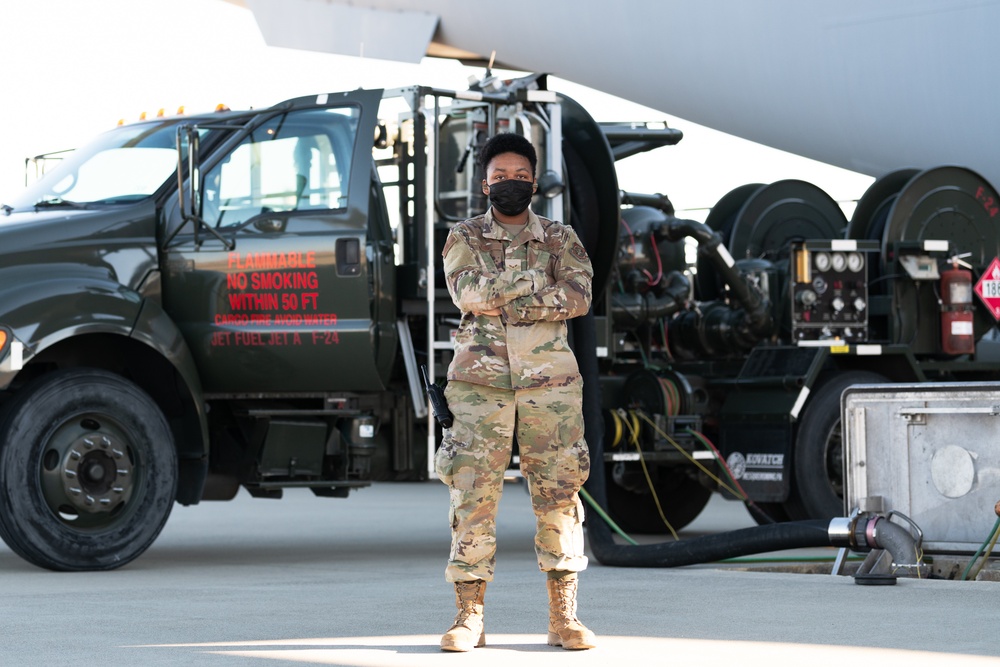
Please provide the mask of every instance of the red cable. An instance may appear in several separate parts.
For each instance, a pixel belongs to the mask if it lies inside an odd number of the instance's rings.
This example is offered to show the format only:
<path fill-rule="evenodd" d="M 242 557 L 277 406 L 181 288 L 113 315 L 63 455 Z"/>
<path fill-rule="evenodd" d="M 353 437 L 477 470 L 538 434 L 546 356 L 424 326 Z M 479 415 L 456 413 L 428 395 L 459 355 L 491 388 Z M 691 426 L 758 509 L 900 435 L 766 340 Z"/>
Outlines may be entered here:
<path fill-rule="evenodd" d="M 632 258 L 634 259 L 636 254 L 635 249 L 635 243 L 633 234 L 629 226 L 624 218 L 620 218 L 621 223 L 625 228 L 628 233 L 630 241 Z"/>
<path fill-rule="evenodd" d="M 662 266 L 662 261 L 658 249 L 658 245 L 656 244 L 654 234 L 650 232 L 650 241 L 657 261 L 658 273 L 656 279 L 652 281 L 652 276 L 648 271 L 644 270 L 644 272 L 649 280 L 649 287 L 657 285 L 660 281 L 663 275 Z"/>
<path fill-rule="evenodd" d="M 733 474 L 727 463 L 719 451 L 709 438 L 702 433 L 692 430 L 691 432 L 697 435 L 713 452 L 717 458 L 717 459 L 725 469 L 730 478 L 736 486 L 745 499 L 750 502 L 748 495 Z"/>

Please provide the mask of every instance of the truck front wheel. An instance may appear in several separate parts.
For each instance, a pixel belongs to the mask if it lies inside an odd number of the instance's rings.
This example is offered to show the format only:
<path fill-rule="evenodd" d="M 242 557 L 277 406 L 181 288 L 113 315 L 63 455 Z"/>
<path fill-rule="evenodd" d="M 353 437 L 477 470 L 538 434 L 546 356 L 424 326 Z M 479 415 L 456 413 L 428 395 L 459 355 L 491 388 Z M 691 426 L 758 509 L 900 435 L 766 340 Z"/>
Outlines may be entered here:
<path fill-rule="evenodd" d="M 130 381 L 111 373 L 90 369 L 75 369 L 48 374 L 27 385 L 5 404 L 0 420 L 0 535 L 13 551 L 35 565 L 54 570 L 108 570 L 124 565 L 143 553 L 155 540 L 170 514 L 176 493 L 177 475 L 176 454 L 171 432 L 160 409 L 146 393 Z"/>

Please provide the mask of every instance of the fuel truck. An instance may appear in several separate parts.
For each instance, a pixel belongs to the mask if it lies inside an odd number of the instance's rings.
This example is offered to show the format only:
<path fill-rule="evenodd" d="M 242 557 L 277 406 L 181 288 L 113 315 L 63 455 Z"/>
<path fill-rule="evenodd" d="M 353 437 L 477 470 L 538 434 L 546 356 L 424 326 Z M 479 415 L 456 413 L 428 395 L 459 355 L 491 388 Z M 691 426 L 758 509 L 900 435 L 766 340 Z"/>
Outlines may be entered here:
<path fill-rule="evenodd" d="M 480 145 L 498 131 L 529 136 L 540 155 L 535 211 L 575 227 L 594 264 L 594 307 L 571 328 L 585 380 L 588 443 L 599 457 L 609 513 L 628 531 L 673 532 L 695 519 L 714 492 L 746 502 L 759 522 L 844 515 L 840 394 L 849 384 L 995 378 L 1000 370 L 1000 232 L 1000 197 L 980 176 L 958 167 L 898 171 L 875 182 L 848 223 L 838 204 L 814 185 L 798 181 L 746 185 L 723 197 L 704 223 L 677 218 L 667 196 L 619 191 L 615 161 L 681 140 L 681 132 L 661 125 L 595 122 L 579 103 L 548 89 L 544 74 L 508 81 L 485 78 L 461 92 L 421 86 L 311 95 L 262 109 L 159 118 L 120 126 L 70 154 L 0 212 L 0 534 L 13 551 L 38 566 L 55 570 L 110 570 L 134 560 L 155 540 L 174 505 L 232 499 L 241 487 L 257 498 L 279 498 L 284 488 L 308 488 L 319 497 L 342 497 L 375 481 L 426 480 L 440 432 L 429 412 L 420 370 L 442 383 L 459 317 L 446 289 L 439 256 L 451 224 L 486 210 L 476 158 Z"/>

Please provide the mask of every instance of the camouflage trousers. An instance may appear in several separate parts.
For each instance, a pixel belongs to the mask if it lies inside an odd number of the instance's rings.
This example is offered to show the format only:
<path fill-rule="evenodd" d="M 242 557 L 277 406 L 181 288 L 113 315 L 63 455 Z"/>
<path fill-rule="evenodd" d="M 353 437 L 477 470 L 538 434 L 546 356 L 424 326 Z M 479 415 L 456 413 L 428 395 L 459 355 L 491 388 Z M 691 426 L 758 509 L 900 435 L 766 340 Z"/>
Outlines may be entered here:
<path fill-rule="evenodd" d="M 583 541 L 583 510 L 578 491 L 589 476 L 590 464 L 582 414 L 582 384 L 578 382 L 564 387 L 509 390 L 451 380 L 444 391 L 455 422 L 446 432 L 435 458 L 435 469 L 441 480 L 450 487 L 450 521 L 453 539 L 445 579 L 450 582 L 478 579 L 493 580 L 496 546 L 496 516 L 503 486 L 504 472 L 511 460 L 513 439 L 516 433 L 520 458 L 520 469 L 526 481 L 536 519 L 535 553 L 541 570 L 582 571 L 587 565 Z"/>

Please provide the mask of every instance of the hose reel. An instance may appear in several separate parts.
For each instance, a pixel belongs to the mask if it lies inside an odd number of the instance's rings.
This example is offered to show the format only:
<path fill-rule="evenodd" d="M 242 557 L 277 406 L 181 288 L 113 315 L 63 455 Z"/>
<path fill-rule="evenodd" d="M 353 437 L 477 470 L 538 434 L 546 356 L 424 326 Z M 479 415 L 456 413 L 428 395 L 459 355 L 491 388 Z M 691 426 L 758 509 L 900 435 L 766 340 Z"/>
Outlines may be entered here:
<path fill-rule="evenodd" d="M 784 180 L 767 185 L 752 184 L 741 186 L 724 196 L 709 214 L 705 224 L 721 234 L 723 242 L 735 260 L 750 259 L 764 259 L 770 261 L 786 258 L 790 242 L 797 240 L 841 238 L 848 221 L 839 206 L 826 192 L 812 184 L 797 180 Z M 722 298 L 724 294 L 723 285 L 714 274 L 710 264 L 702 257 L 698 257 L 698 298 L 703 301 Z"/>
<path fill-rule="evenodd" d="M 877 180 L 862 197 L 848 227 L 848 237 L 876 240 L 881 244 L 880 261 L 872 264 L 869 279 L 873 294 L 884 294 L 886 303 L 882 308 L 882 321 L 873 325 L 874 337 L 910 346 L 916 354 L 944 353 L 937 328 L 920 325 L 939 311 L 940 271 L 953 255 L 958 255 L 971 266 L 975 276 L 980 275 L 994 258 L 1000 257 L 1000 219 L 995 202 L 1000 201 L 995 189 L 977 173 L 964 168 L 946 166 L 920 171 L 910 169 L 893 172 Z M 976 309 L 974 320 L 974 336 L 977 341 L 997 323 L 982 309 Z"/>

